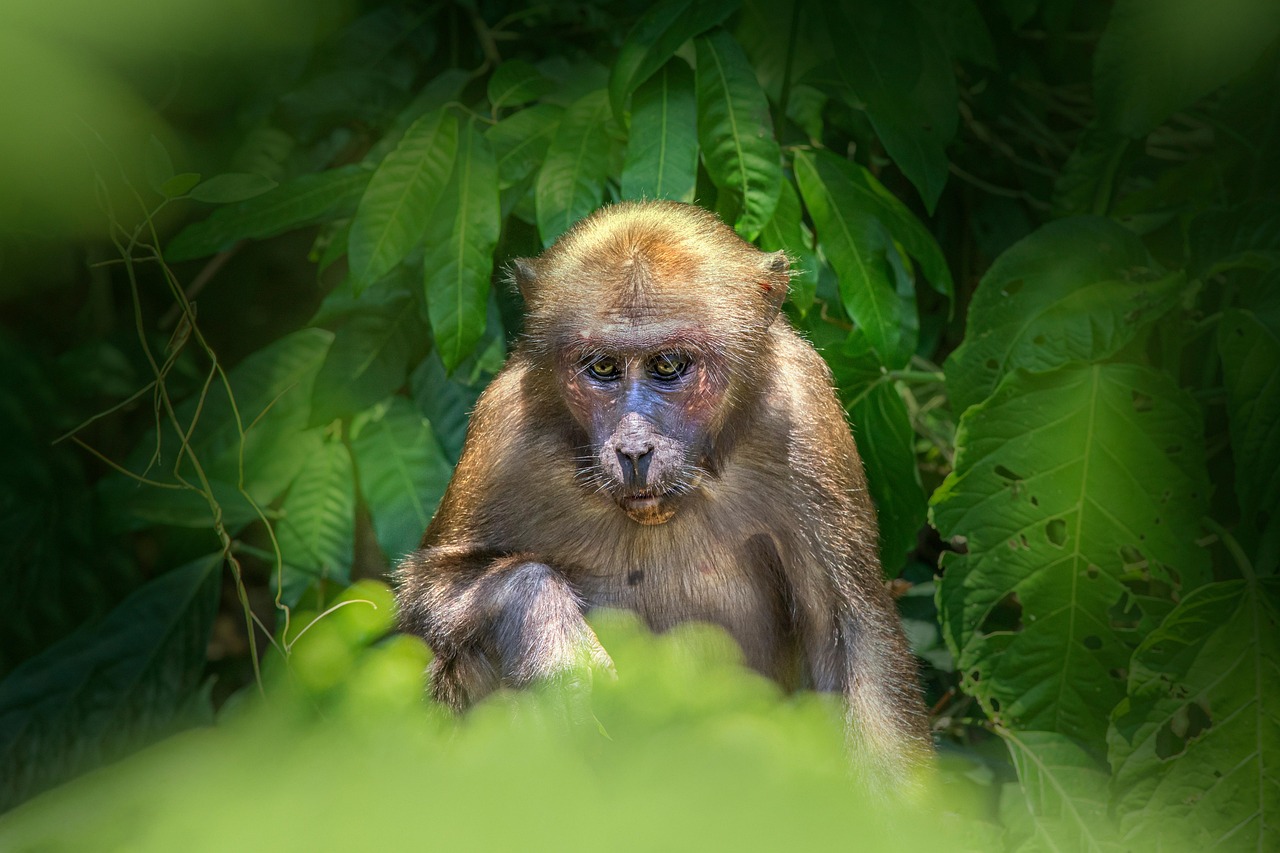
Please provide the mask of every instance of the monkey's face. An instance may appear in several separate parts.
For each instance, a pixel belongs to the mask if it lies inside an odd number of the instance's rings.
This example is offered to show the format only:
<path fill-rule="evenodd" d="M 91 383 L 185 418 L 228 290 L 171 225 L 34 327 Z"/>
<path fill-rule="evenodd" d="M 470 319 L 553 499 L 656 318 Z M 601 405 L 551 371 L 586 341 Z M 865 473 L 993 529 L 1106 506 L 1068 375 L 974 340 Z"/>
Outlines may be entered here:
<path fill-rule="evenodd" d="M 587 487 L 609 496 L 632 520 L 645 525 L 663 524 L 675 514 L 682 499 L 696 490 L 707 473 L 702 462 L 713 441 L 714 429 L 726 391 L 722 372 L 714 356 L 689 343 L 691 334 L 662 337 L 647 346 L 635 347 L 636 333 L 611 343 L 607 336 L 591 337 L 565 355 L 561 369 L 564 396 L 576 421 L 588 434 L 589 450 L 579 457 L 580 478 Z"/>

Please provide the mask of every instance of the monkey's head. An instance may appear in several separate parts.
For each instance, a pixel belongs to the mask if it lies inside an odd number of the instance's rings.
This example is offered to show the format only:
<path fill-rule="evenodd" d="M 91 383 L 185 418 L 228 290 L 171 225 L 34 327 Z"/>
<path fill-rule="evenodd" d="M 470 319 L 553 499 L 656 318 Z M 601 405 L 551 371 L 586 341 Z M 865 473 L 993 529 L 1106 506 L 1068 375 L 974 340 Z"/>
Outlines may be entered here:
<path fill-rule="evenodd" d="M 648 525 L 665 523 L 714 470 L 715 453 L 731 411 L 748 401 L 762 382 L 756 371 L 763 364 L 769 334 L 787 290 L 790 269 L 784 253 L 764 253 L 742 240 L 713 214 L 693 205 L 670 202 L 621 203 L 604 208 L 578 223 L 538 258 L 514 261 L 513 274 L 527 305 L 524 347 L 539 368 L 538 378 L 565 407 L 588 446 L 577 459 L 583 487 L 606 494 L 634 521 Z"/>

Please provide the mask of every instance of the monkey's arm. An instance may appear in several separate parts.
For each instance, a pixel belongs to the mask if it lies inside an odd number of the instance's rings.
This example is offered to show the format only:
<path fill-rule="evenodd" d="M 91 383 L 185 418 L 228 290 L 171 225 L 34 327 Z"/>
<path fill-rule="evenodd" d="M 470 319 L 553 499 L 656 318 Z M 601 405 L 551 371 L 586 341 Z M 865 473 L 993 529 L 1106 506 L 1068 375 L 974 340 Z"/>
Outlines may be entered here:
<path fill-rule="evenodd" d="M 459 464 L 419 549 L 406 557 L 397 568 L 401 628 L 423 637 L 435 653 L 430 669 L 432 695 L 459 711 L 502 685 L 519 686 L 580 671 L 585 664 L 610 669 L 613 665 L 583 618 L 580 600 L 565 576 L 524 549 L 516 531 L 530 503 L 540 500 L 537 472 L 528 466 L 537 457 L 529 445 L 535 440 L 517 395 L 520 387 L 518 370 L 508 370 L 494 380 L 478 402 Z"/>

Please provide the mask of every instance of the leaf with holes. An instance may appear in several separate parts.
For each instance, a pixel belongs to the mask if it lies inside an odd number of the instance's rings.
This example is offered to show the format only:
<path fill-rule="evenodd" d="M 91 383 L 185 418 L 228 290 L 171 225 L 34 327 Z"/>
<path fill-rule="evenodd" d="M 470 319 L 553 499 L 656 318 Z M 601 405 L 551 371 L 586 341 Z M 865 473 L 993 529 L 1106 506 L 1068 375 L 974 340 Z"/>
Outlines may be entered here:
<path fill-rule="evenodd" d="M 172 262 L 194 259 L 227 250 L 243 239 L 262 239 L 325 220 L 341 218 L 352 214 L 373 173 L 357 164 L 323 172 L 303 175 L 257 197 L 216 209 L 208 218 L 185 227 L 169 244 L 164 253 L 166 260 Z"/>
<path fill-rule="evenodd" d="M 820 152 L 816 155 L 798 152 L 795 161 L 795 171 L 800 190 L 814 223 L 818 241 L 838 278 L 841 298 L 846 310 L 883 362 L 892 368 L 905 367 L 915 349 L 916 341 L 911 331 L 916 327 L 914 293 L 904 299 L 898 292 L 896 271 L 890 257 L 897 252 L 887 231 L 834 156 Z"/>
<path fill-rule="evenodd" d="M 1010 850 L 1035 851 L 1067 849 L 1085 851 L 1122 851 L 1119 830 L 1108 812 L 1107 792 L 1109 776 L 1104 765 L 1069 738 L 1053 732 L 1021 731 L 999 728 L 998 733 L 1006 744 L 1021 784 L 1016 791 L 1007 791 L 1000 806 Z"/>
<path fill-rule="evenodd" d="M 484 333 L 487 301 L 494 262 L 494 253 L 501 228 L 497 167 L 492 147 L 473 121 L 468 123 L 461 136 L 454 174 L 445 193 L 446 206 L 454 213 L 450 219 L 438 217 L 431 230 L 424 259 L 426 304 L 436 349 L 447 369 L 453 371 L 472 351 Z"/>
<path fill-rule="evenodd" d="M 282 598 L 286 604 L 295 605 L 307 586 L 319 579 L 332 580 L 344 585 L 349 581 L 353 555 L 355 511 L 354 476 L 351 456 L 346 446 L 338 441 L 326 441 L 309 459 L 291 486 L 280 508 L 275 530 L 284 562 Z"/>
<path fill-rule="evenodd" d="M 442 110 L 435 110 L 422 116 L 410 126 L 397 146 L 379 165 L 361 199 L 347 240 L 352 283 L 357 293 L 384 275 L 407 256 L 411 249 L 420 242 L 442 191 L 449 179 L 457 147 L 457 118 Z"/>
<path fill-rule="evenodd" d="M 745 239 L 754 240 L 770 220 L 777 205 L 782 181 L 779 146 L 774 136 L 768 101 L 742 48 L 727 32 L 719 30 L 695 40 L 697 60 L 697 131 L 706 169 L 717 187 L 732 194 L 741 206 L 733 227 Z"/>
<path fill-rule="evenodd" d="M 1139 594 L 1173 600 L 1208 581 L 1208 555 L 1197 543 L 1200 518 L 1207 512 L 1209 489 L 1203 450 L 1202 415 L 1191 397 L 1164 375 L 1134 364 L 1072 365 L 1044 374 L 1012 373 L 989 399 L 965 412 L 958 429 L 956 467 L 932 498 L 933 521 L 944 538 L 962 537 L 968 552 L 948 558 L 937 592 L 945 638 L 956 657 L 965 690 L 979 699 L 989 714 L 1009 727 L 1055 731 L 1101 747 L 1107 714 L 1123 696 L 1123 672 L 1137 638 L 1133 623 Z"/>
<path fill-rule="evenodd" d="M 635 93 L 627 150 L 621 177 L 621 194 L 624 199 L 669 199 L 688 202 L 694 197 L 698 159 L 696 124 L 697 109 L 693 74 L 681 59 L 673 59 Z"/>
<path fill-rule="evenodd" d="M 946 361 L 945 370 L 954 407 L 960 412 L 988 396 L 1008 372 L 1018 368 L 1034 371 L 1049 370 L 1073 360 L 1098 361 L 1111 356 L 1176 304 L 1186 288 L 1182 273 L 1161 276 L 1140 238 L 1110 220 L 1091 216 L 1050 222 L 1001 254 L 980 281 L 969 307 L 966 338 Z"/>
<path fill-rule="evenodd" d="M 1266 850 L 1280 847 L 1280 583 L 1273 579 L 1217 582 L 1193 591 L 1137 649 L 1130 665 L 1127 698 L 1116 710 L 1107 736 L 1125 839 L 1149 848 Z"/>
<path fill-rule="evenodd" d="M 210 716 L 212 710 L 202 710 L 198 689 L 218 599 L 221 554 L 205 557 L 160 575 L 128 596 L 100 622 L 71 635 L 15 668 L 0 684 L 0 810 L 6 810 L 27 797 L 93 767 L 114 761 L 150 742 Z"/>
<path fill-rule="evenodd" d="M 648 9 L 628 34 L 618 53 L 611 72 L 608 89 L 614 115 L 620 120 L 623 116 L 627 97 L 665 64 L 686 41 L 723 22 L 740 5 L 739 0 L 665 0 Z"/>
<path fill-rule="evenodd" d="M 602 89 L 586 95 L 573 103 L 563 115 L 547 152 L 538 176 L 535 194 L 537 224 L 544 246 L 549 245 L 573 224 L 591 212 L 600 204 L 608 171 L 612 141 L 608 132 L 609 108 L 607 96 Z"/>
<path fill-rule="evenodd" d="M 393 396 L 372 420 L 363 425 L 353 444 L 363 499 L 368 506 L 379 545 L 386 556 L 394 562 L 416 547 L 448 483 L 452 470 L 430 425 L 407 399 Z"/>

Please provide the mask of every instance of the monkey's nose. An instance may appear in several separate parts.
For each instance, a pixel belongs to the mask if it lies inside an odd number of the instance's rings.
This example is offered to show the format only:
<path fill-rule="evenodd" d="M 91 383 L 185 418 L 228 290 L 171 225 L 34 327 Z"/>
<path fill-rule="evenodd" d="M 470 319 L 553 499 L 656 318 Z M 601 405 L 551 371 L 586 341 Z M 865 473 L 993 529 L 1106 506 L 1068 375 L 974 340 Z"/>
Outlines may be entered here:
<path fill-rule="evenodd" d="M 646 484 L 648 471 L 652 457 L 652 446 L 623 449 L 616 450 L 624 481 L 630 488 L 640 488 Z"/>

